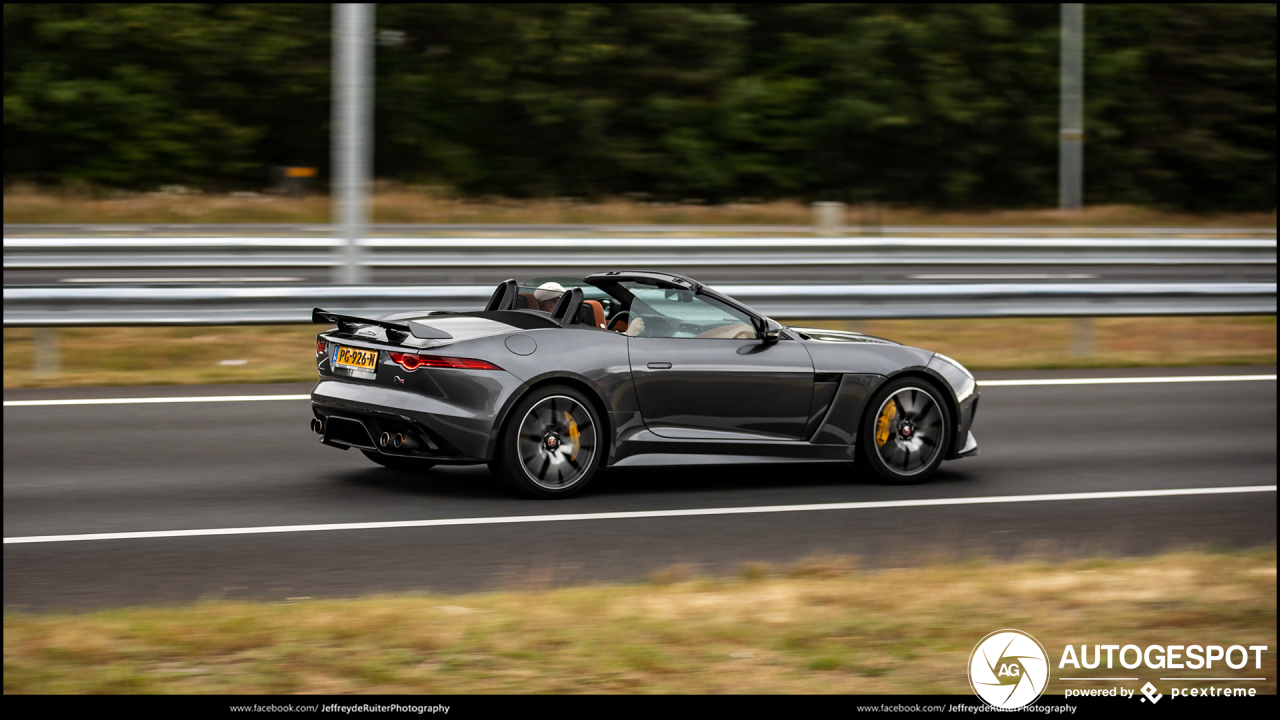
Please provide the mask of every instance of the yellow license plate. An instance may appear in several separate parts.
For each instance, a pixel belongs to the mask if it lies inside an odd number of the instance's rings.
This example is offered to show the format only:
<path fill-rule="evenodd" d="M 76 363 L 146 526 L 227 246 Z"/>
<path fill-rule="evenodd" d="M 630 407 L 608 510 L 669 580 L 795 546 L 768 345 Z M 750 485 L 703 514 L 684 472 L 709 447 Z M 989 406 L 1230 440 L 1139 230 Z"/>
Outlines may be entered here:
<path fill-rule="evenodd" d="M 378 352 L 374 350 L 367 350 L 337 346 L 333 352 L 331 361 L 333 365 L 352 367 L 370 370 L 375 370 Z"/>

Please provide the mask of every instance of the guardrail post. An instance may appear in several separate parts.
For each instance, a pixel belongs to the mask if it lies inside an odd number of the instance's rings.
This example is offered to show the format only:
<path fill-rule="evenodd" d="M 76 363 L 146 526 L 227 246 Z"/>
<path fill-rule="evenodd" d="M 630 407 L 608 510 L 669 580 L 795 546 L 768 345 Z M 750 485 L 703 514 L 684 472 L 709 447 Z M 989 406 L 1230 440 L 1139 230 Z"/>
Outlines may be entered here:
<path fill-rule="evenodd" d="M 36 327 L 33 332 L 34 373 L 38 377 L 49 377 L 57 375 L 60 371 L 60 361 L 59 332 L 57 328 L 47 327 Z"/>
<path fill-rule="evenodd" d="M 821 236 L 836 236 L 841 234 L 845 225 L 845 218 L 846 204 L 839 202 L 817 202 L 812 205 L 815 233 Z"/>
<path fill-rule="evenodd" d="M 1094 351 L 1094 317 L 1075 317 L 1072 322 L 1072 356 L 1079 358 L 1092 356 Z"/>

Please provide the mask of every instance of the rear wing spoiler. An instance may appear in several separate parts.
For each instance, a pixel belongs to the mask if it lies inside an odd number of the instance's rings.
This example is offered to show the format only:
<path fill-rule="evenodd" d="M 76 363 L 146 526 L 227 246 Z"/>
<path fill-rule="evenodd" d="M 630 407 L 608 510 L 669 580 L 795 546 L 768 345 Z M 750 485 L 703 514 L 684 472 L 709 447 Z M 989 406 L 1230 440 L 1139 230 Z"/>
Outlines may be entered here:
<path fill-rule="evenodd" d="M 312 322 L 319 324 L 336 324 L 339 331 L 345 334 L 351 334 L 360 326 L 377 326 L 386 330 L 388 340 L 400 344 L 411 334 L 415 337 L 423 339 L 452 339 L 452 335 L 444 331 L 429 326 L 416 320 L 411 320 L 406 324 L 332 313 L 318 308 L 313 308 Z"/>

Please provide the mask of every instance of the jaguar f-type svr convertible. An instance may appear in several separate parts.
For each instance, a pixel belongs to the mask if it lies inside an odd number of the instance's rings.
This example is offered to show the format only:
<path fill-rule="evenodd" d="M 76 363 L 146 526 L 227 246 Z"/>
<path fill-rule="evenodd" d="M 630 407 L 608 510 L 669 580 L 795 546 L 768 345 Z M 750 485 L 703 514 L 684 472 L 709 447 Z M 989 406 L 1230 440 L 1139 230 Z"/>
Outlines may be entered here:
<path fill-rule="evenodd" d="M 314 309 L 313 322 L 337 325 L 315 338 L 319 380 L 312 392 L 312 429 L 327 446 L 358 449 L 376 463 L 402 470 L 425 470 L 436 464 L 488 464 L 497 477 L 537 498 L 565 497 L 580 491 L 602 467 L 848 461 L 891 483 L 919 482 L 933 473 L 942 461 L 977 454 L 971 429 L 980 394 L 973 376 L 957 362 L 940 354 L 857 333 L 785 326 L 690 278 L 658 272 L 612 270 L 577 279 L 553 278 L 501 282 L 483 310 L 471 312 L 406 312 L 368 319 Z"/>

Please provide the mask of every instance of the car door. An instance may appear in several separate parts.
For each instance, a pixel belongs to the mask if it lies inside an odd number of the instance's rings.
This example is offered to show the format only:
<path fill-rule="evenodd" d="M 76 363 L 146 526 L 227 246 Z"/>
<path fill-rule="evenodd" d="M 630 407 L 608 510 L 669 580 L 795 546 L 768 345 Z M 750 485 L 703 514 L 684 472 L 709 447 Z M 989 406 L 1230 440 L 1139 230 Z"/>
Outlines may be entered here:
<path fill-rule="evenodd" d="M 750 317 L 716 299 L 691 292 L 638 287 L 631 289 L 638 301 L 632 305 L 633 314 L 645 323 L 629 340 L 629 356 L 638 402 L 647 427 L 656 435 L 673 438 L 795 440 L 803 437 L 813 391 L 814 371 L 810 356 L 800 342 L 788 339 L 767 343 L 758 338 Z"/>

